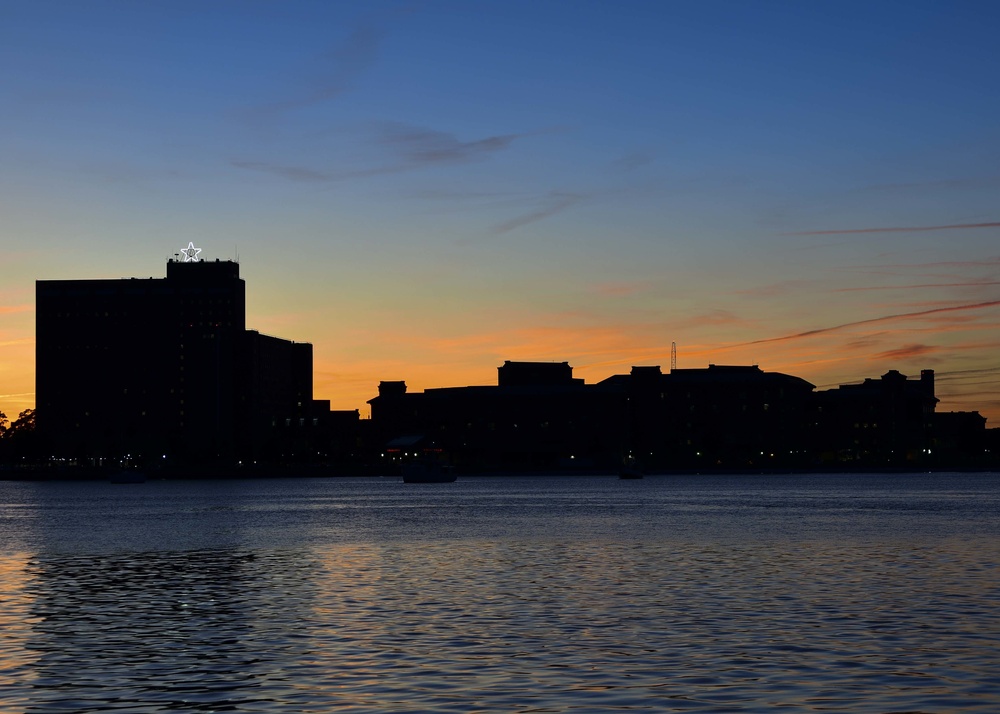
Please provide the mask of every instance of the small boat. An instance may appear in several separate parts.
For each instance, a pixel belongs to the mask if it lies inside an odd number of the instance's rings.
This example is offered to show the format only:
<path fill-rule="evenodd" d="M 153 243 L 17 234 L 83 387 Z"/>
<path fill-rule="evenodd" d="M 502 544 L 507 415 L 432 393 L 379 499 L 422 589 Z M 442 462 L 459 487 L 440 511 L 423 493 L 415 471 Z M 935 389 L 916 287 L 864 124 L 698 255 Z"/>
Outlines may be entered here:
<path fill-rule="evenodd" d="M 451 465 L 436 461 L 421 461 L 406 462 L 402 466 L 402 479 L 404 483 L 450 483 L 456 481 L 456 475 Z"/>

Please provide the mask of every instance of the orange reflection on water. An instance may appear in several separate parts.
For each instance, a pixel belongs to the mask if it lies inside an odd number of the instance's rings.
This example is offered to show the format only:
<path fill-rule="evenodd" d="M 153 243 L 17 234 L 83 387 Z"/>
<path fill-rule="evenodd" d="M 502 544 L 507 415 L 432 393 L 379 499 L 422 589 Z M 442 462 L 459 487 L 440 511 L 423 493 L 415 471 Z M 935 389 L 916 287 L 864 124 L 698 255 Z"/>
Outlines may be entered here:
<path fill-rule="evenodd" d="M 28 590 L 31 577 L 28 571 L 29 559 L 27 554 L 19 553 L 11 555 L 0 555 L 0 592 L 3 596 L 0 616 L 0 691 L 12 691 L 11 685 L 16 681 L 22 683 L 32 676 L 30 670 L 37 658 L 29 647 L 33 630 L 39 619 L 31 614 L 33 597 Z M 14 700 L 5 694 L 0 706 L 2 713 L 20 711 L 27 702 Z"/>

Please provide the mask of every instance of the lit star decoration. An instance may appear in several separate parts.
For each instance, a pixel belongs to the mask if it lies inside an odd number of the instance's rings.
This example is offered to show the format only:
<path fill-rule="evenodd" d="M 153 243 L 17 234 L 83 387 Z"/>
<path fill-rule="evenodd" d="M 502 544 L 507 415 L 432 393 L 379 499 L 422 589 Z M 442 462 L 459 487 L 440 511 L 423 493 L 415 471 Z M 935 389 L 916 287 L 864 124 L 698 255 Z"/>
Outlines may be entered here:
<path fill-rule="evenodd" d="M 201 260 L 198 256 L 202 249 L 194 247 L 193 242 L 190 242 L 187 248 L 181 250 L 181 252 L 184 256 L 184 262 L 198 262 Z"/>

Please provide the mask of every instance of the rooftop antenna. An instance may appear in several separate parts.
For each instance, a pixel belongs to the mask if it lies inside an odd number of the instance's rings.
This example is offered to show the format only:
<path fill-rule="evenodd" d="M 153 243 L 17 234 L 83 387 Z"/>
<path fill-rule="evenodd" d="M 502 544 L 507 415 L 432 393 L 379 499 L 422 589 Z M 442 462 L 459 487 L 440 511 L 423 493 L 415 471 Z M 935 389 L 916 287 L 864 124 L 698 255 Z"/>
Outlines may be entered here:
<path fill-rule="evenodd" d="M 670 367 L 671 373 L 676 370 L 677 354 L 677 349 L 676 342 L 671 342 Z"/>

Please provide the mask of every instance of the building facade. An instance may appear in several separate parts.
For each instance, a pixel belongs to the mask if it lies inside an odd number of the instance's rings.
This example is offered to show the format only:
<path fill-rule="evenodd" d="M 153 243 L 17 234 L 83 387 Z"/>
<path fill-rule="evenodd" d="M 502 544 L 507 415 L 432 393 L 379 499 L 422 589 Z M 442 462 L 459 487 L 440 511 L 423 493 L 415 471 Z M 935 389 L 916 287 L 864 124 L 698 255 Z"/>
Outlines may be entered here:
<path fill-rule="evenodd" d="M 404 382 L 381 382 L 378 396 L 369 401 L 376 443 L 418 443 L 447 451 L 457 467 L 495 471 L 608 470 L 633 459 L 650 471 L 741 471 L 978 466 L 995 461 L 984 418 L 976 412 L 935 413 L 934 372 L 926 369 L 914 380 L 892 369 L 880 378 L 818 392 L 806 379 L 749 366 L 710 365 L 699 369 L 676 369 L 664 374 L 659 366 L 639 366 L 591 385 L 573 377 L 568 363 L 507 362 L 498 369 L 498 385 L 441 388 L 409 393 Z"/>
<path fill-rule="evenodd" d="M 765 468 L 803 463 L 808 457 L 812 385 L 799 378 L 749 367 L 715 366 L 662 373 L 659 367 L 634 367 L 631 372 L 591 384 L 572 377 L 572 369 L 567 363 L 506 362 L 498 370 L 498 385 L 431 389 L 409 394 L 404 382 L 382 382 L 377 397 L 369 401 L 375 430 L 383 442 L 404 437 L 422 437 L 450 453 L 457 465 L 490 470 L 607 470 L 634 458 L 651 470 L 686 468 Z"/>
<path fill-rule="evenodd" d="M 850 384 L 817 393 L 815 400 L 815 448 L 822 461 L 832 463 L 856 463 L 883 466 L 904 465 L 927 460 L 928 449 L 932 449 L 935 424 L 935 411 L 938 400 L 935 395 L 935 376 L 933 370 L 923 370 L 918 378 L 911 379 L 896 370 L 890 370 L 877 379 L 869 378 L 858 384 Z"/>
<path fill-rule="evenodd" d="M 235 261 L 200 261 L 185 254 L 185 259 L 168 261 L 165 278 L 99 280 L 40 280 L 36 282 L 36 383 L 37 429 L 52 457 L 90 463 L 124 459 L 147 463 L 158 460 L 176 463 L 237 460 L 254 457 L 272 441 L 277 427 L 312 415 L 312 345 L 270 337 L 245 329 L 245 285 Z"/>

